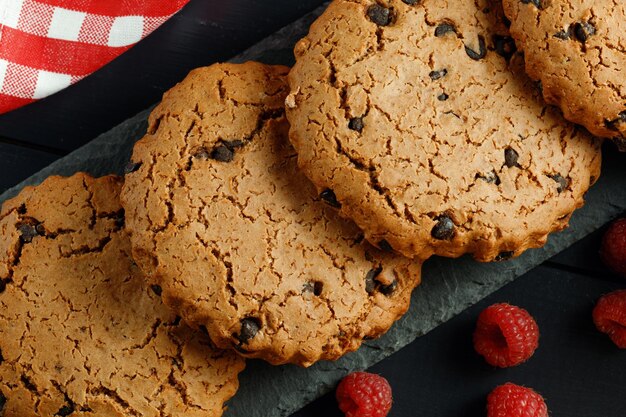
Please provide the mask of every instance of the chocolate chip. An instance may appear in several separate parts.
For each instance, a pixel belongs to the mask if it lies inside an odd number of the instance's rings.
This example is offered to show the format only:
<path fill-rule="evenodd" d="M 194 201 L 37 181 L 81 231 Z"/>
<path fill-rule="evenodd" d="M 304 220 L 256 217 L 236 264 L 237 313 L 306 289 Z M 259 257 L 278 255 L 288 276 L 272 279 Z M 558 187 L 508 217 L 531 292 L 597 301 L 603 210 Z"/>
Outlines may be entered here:
<path fill-rule="evenodd" d="M 131 161 L 126 165 L 124 169 L 124 173 L 125 175 L 133 173 L 137 171 L 142 165 L 142 163 L 141 162 L 137 163 L 135 163 Z"/>
<path fill-rule="evenodd" d="M 487 174 L 477 174 L 475 178 L 480 179 L 486 182 L 491 184 L 500 185 L 501 181 L 495 170 Z"/>
<path fill-rule="evenodd" d="M 495 46 L 495 50 L 499 55 L 503 57 L 508 61 L 515 53 L 518 50 L 514 41 L 511 37 L 507 36 L 494 35 L 493 37 Z"/>
<path fill-rule="evenodd" d="M 74 413 L 75 409 L 73 404 L 68 404 L 70 405 L 65 405 L 59 409 L 55 415 L 55 416 L 66 417 L 73 413 Z"/>
<path fill-rule="evenodd" d="M 221 142 L 226 146 L 226 147 L 232 151 L 236 150 L 235 149 L 243 147 L 245 144 L 245 142 L 241 140 L 225 140 Z"/>
<path fill-rule="evenodd" d="M 445 101 L 449 98 L 448 94 L 444 93 L 443 93 L 439 95 L 438 95 L 437 99 L 440 101 Z"/>
<path fill-rule="evenodd" d="M 518 152 L 513 149 L 514 148 L 507 147 L 504 152 L 505 164 L 508 168 L 516 167 L 520 167 L 519 163 L 518 162 L 519 156 Z"/>
<path fill-rule="evenodd" d="M 541 10 L 542 6 L 541 0 L 522 0 L 520 1 L 524 4 L 532 4 Z"/>
<path fill-rule="evenodd" d="M 260 323 L 257 319 L 250 317 L 241 320 L 241 329 L 239 335 L 237 335 L 237 339 L 242 343 L 246 343 L 253 338 L 254 338 L 260 329 Z"/>
<path fill-rule="evenodd" d="M 618 130 L 618 125 L 623 124 L 621 123 L 626 123 L 626 111 L 624 111 L 620 113 L 616 119 L 610 120 L 606 120 L 605 122 L 605 126 L 609 129 L 614 130 Z"/>
<path fill-rule="evenodd" d="M 467 46 L 465 46 L 465 50 L 467 54 L 471 59 L 475 60 L 479 60 L 485 57 L 487 53 L 487 50 L 484 37 L 481 35 L 478 36 L 479 46 L 479 51 L 477 52 Z"/>
<path fill-rule="evenodd" d="M 432 71 L 429 73 L 429 77 L 433 80 L 437 80 L 442 78 L 446 76 L 448 72 L 447 69 L 442 69 L 440 70 Z"/>
<path fill-rule="evenodd" d="M 573 27 L 573 31 L 575 36 L 580 43 L 585 43 L 590 37 L 596 33 L 596 28 L 589 22 L 583 22 L 581 23 L 575 23 Z"/>
<path fill-rule="evenodd" d="M 351 119 L 350 120 L 348 125 L 349 129 L 359 132 L 363 132 L 362 131 L 364 127 L 363 119 L 360 117 L 356 117 Z"/>
<path fill-rule="evenodd" d="M 566 29 L 568 30 L 563 30 L 558 32 L 553 35 L 554 37 L 563 40 L 569 40 L 571 36 L 571 28 Z"/>
<path fill-rule="evenodd" d="M 371 269 L 366 275 L 365 280 L 365 289 L 368 294 L 372 294 L 376 291 L 377 283 L 375 279 L 382 271 L 382 267 L 379 267 L 375 269 Z"/>
<path fill-rule="evenodd" d="M 413 5 L 417 4 L 421 2 L 421 0 L 402 0 L 403 2 L 404 3 L 409 5 Z"/>
<path fill-rule="evenodd" d="M 514 254 L 514 252 L 512 251 L 504 251 L 502 252 L 501 252 L 493 259 L 497 262 L 508 260 L 512 258 Z"/>
<path fill-rule="evenodd" d="M 436 225 L 433 228 L 431 232 L 432 237 L 439 240 L 449 240 L 453 238 L 455 234 L 455 225 L 451 218 L 446 215 L 443 215 L 439 217 L 438 216 Z"/>
<path fill-rule="evenodd" d="M 337 200 L 336 196 L 333 190 L 329 189 L 326 189 L 320 193 L 320 198 L 329 205 L 336 208 L 340 208 L 342 206 L 341 205 Z"/>
<path fill-rule="evenodd" d="M 438 37 L 442 37 L 449 33 L 456 33 L 456 28 L 451 24 L 447 23 L 443 23 L 439 25 L 438 25 L 435 30 L 435 36 Z"/>
<path fill-rule="evenodd" d="M 570 183 L 570 181 L 559 174 L 549 175 L 549 177 L 558 183 L 557 192 L 560 193 L 564 191 L 569 187 Z"/>
<path fill-rule="evenodd" d="M 320 281 L 316 281 L 312 282 L 310 281 L 306 283 L 305 283 L 303 288 L 303 292 L 313 293 L 316 296 L 320 296 L 322 292 L 323 288 L 323 283 Z"/>
<path fill-rule="evenodd" d="M 391 10 L 375 3 L 368 8 L 367 14 L 370 20 L 374 23 L 380 26 L 386 26 L 391 23 L 392 17 Z"/>
<path fill-rule="evenodd" d="M 7 398 L 6 397 L 3 393 L 4 392 L 0 391 L 0 416 L 3 415 L 4 408 L 7 402 Z"/>
<path fill-rule="evenodd" d="M 214 148 L 210 155 L 210 158 L 216 160 L 220 162 L 231 162 L 234 158 L 234 152 L 225 145 L 223 144 Z"/>
<path fill-rule="evenodd" d="M 27 210 L 26 206 L 25 204 L 21 204 L 17 209 L 17 213 L 20 214 L 26 214 Z"/>
<path fill-rule="evenodd" d="M 34 237 L 41 236 L 46 233 L 40 223 L 35 220 L 30 220 L 30 219 L 26 221 L 17 225 L 17 228 L 20 234 L 20 239 L 23 244 L 31 243 Z"/>
<path fill-rule="evenodd" d="M 391 245 L 384 239 L 378 242 L 378 248 L 384 251 L 390 252 L 394 250 L 393 249 Z"/>
<path fill-rule="evenodd" d="M 380 288 L 380 292 L 385 295 L 388 296 L 392 294 L 397 288 L 397 281 L 394 280 L 391 284 L 387 285 L 382 285 Z"/>
<path fill-rule="evenodd" d="M 151 285 L 151 288 L 154 293 L 158 296 L 160 297 L 162 294 L 162 288 L 158 285 Z"/>

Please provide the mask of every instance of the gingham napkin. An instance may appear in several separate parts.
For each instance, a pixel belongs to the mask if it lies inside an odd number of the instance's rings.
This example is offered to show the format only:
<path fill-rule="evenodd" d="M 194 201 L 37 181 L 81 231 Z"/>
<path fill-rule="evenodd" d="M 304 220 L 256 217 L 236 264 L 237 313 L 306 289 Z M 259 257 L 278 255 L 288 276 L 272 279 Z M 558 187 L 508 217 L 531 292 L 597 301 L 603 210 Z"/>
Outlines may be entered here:
<path fill-rule="evenodd" d="M 0 0 L 0 114 L 45 97 L 65 88 L 92 73 L 124 52 L 153 31 L 185 5 L 190 0 Z"/>

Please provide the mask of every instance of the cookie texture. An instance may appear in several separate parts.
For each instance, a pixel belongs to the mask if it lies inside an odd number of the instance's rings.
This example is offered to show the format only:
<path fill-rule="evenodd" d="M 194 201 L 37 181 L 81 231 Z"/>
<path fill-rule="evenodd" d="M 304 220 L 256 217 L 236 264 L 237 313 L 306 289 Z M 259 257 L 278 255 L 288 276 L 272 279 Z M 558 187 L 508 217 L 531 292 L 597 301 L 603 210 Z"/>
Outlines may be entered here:
<path fill-rule="evenodd" d="M 148 134 L 134 146 L 131 167 L 137 169 L 126 175 L 123 196 L 135 257 L 162 290 L 164 301 L 193 326 L 205 327 L 217 346 L 235 349 L 244 356 L 264 359 L 274 364 L 291 363 L 307 366 L 321 359 L 334 359 L 358 347 L 365 338 L 373 338 L 385 332 L 408 308 L 411 292 L 420 280 L 420 263 L 378 250 L 364 242 L 361 232 L 353 223 L 341 219 L 336 212 L 337 201 L 331 191 L 319 192 L 298 170 L 296 154 L 288 140 L 288 124 L 284 115 L 284 100 L 287 94 L 286 68 L 247 63 L 242 65 L 223 64 L 193 71 L 183 82 L 167 93 L 150 117 Z"/>
<path fill-rule="evenodd" d="M 511 19 L 511 32 L 519 47 L 524 50 L 526 61 L 526 71 L 534 79 L 542 82 L 543 95 L 547 101 L 560 107 L 567 119 L 585 126 L 592 133 L 598 136 L 613 139 L 621 151 L 626 151 L 626 5 L 623 1 L 607 0 L 543 0 L 539 1 L 503 0 L 506 15 Z"/>
<path fill-rule="evenodd" d="M 131 260 L 129 236 L 123 231 L 124 213 L 119 202 L 121 179 L 112 176 L 94 179 L 82 173 L 69 178 L 51 177 L 38 186 L 25 188 L 17 197 L 5 203 L 0 214 L 0 411 L 4 417 L 81 416 L 173 416 L 221 416 L 224 402 L 234 394 L 238 386 L 237 375 L 245 366 L 239 355 L 214 349 L 206 335 L 193 331 L 160 302 L 158 287 L 149 287 Z"/>
<path fill-rule="evenodd" d="M 321 190 L 332 189 L 343 216 L 354 219 L 374 245 L 388 244 L 404 255 L 425 258 L 433 254 L 456 257 L 468 252 L 481 262 L 515 257 L 527 248 L 543 246 L 549 233 L 565 228 L 573 211 L 583 204 L 583 195 L 598 176 L 601 159 L 598 141 L 579 128 L 564 121 L 558 110 L 544 104 L 533 82 L 523 74 L 523 63 L 507 30 L 501 4 L 497 1 L 455 2 L 428 0 L 417 2 L 409 1 L 335 0 L 295 48 L 296 64 L 289 76 L 291 93 L 286 100 L 287 116 L 291 123 L 290 138 L 298 154 L 300 168 Z"/>

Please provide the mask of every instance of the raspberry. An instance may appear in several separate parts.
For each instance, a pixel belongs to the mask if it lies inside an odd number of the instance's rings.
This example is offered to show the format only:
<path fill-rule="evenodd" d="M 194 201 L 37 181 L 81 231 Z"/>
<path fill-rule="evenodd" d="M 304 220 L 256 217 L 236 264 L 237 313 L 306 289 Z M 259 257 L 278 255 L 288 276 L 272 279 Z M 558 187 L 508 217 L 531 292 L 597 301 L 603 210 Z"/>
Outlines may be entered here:
<path fill-rule="evenodd" d="M 600 251 L 600 255 L 604 263 L 611 269 L 622 276 L 626 277 L 626 217 L 613 222 L 605 234 L 603 238 Z"/>
<path fill-rule="evenodd" d="M 548 417 L 548 411 L 544 399 L 538 393 L 531 389 L 510 383 L 505 384 L 497 387 L 489 394 L 487 401 L 487 417 Z"/>
<path fill-rule="evenodd" d="M 612 341 L 621 349 L 626 349 L 626 290 L 619 290 L 603 296 L 599 300 L 593 311 L 593 319 L 596 326 L 601 332 L 608 334 Z"/>
<path fill-rule="evenodd" d="M 339 408 L 344 412 L 346 417 L 385 417 L 389 413 L 392 403 L 392 395 L 391 388 L 387 380 L 379 375 L 362 372 L 356 372 L 345 377 L 340 383 L 336 392 L 336 397 L 339 404 Z"/>
<path fill-rule="evenodd" d="M 490 365 L 503 368 L 519 365 L 531 357 L 538 346 L 539 330 L 535 321 L 527 311 L 518 307 L 502 303 L 504 304 L 495 304 L 483 310 L 479 316 L 473 338 L 475 349 Z"/>

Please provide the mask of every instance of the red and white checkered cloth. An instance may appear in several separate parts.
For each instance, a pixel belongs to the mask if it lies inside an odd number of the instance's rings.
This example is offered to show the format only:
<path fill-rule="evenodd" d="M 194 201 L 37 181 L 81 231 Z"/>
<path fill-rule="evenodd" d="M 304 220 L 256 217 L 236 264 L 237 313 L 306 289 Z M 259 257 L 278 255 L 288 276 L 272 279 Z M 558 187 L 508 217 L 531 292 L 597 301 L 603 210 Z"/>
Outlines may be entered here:
<path fill-rule="evenodd" d="M 153 31 L 185 5 L 190 0 L 0 0 L 0 113 L 6 112 L 47 96 L 67 87 L 95 71 L 124 52 Z"/>

